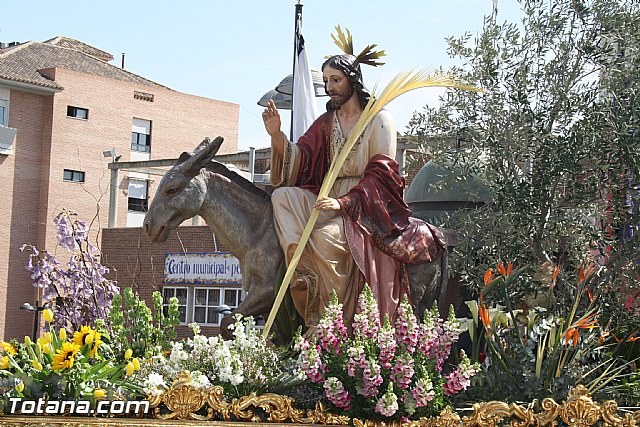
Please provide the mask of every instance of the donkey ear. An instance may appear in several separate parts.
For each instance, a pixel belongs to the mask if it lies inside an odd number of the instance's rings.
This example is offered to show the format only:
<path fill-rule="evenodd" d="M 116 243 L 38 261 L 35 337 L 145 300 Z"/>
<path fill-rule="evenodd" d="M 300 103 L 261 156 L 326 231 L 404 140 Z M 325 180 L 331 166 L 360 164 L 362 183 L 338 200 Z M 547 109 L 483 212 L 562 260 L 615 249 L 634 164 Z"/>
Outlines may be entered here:
<path fill-rule="evenodd" d="M 195 174 L 203 167 L 205 167 L 212 159 L 218 151 L 224 140 L 224 137 L 219 136 L 212 141 L 207 136 L 196 148 L 190 157 L 182 162 L 179 161 L 183 159 L 184 153 L 180 158 L 178 162 L 178 168 L 185 173 L 189 171 Z"/>

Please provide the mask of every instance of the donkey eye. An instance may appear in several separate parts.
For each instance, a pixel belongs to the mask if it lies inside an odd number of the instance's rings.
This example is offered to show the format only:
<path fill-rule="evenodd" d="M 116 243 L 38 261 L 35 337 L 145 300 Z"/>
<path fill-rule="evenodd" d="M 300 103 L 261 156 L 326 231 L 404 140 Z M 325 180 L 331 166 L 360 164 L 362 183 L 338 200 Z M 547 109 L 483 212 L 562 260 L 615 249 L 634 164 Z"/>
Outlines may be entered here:
<path fill-rule="evenodd" d="M 169 195 L 172 195 L 176 193 L 177 193 L 178 189 L 176 188 L 170 188 L 165 192 Z"/>

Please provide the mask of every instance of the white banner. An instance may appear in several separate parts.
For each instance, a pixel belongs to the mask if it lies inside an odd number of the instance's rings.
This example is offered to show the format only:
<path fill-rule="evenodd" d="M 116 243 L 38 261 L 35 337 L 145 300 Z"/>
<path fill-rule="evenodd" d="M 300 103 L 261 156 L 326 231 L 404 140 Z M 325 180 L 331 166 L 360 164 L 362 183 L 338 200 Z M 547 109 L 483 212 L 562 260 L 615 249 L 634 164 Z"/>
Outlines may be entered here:
<path fill-rule="evenodd" d="M 223 252 L 215 252 L 211 253 L 165 253 L 164 284 L 242 284 L 239 260 L 229 253 Z"/>

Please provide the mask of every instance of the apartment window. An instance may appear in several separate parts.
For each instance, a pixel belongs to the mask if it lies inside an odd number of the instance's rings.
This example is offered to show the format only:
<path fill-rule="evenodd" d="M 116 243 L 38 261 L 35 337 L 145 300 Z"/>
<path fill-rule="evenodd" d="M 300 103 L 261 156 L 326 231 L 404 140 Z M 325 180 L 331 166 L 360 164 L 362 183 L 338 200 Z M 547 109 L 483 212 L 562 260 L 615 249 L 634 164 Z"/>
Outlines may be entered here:
<path fill-rule="evenodd" d="M 180 323 L 186 323 L 187 305 L 188 297 L 187 299 L 188 289 L 185 287 L 163 287 L 162 291 L 163 301 L 163 307 L 164 315 L 168 316 L 169 299 L 175 296 L 178 300 L 178 304 L 179 316 Z"/>
<path fill-rule="evenodd" d="M 223 315 L 215 311 L 218 306 L 225 305 L 229 306 L 233 311 L 242 301 L 242 290 L 235 288 L 194 288 L 193 321 L 200 324 L 219 326 Z"/>
<path fill-rule="evenodd" d="M 129 179 L 128 202 L 128 210 L 136 212 L 146 212 L 148 208 L 148 181 L 135 179 Z"/>
<path fill-rule="evenodd" d="M 69 117 L 81 119 L 86 120 L 88 119 L 88 110 L 89 109 L 72 106 L 68 106 L 67 109 L 67 116 Z"/>
<path fill-rule="evenodd" d="M 85 172 L 81 171 L 72 170 L 66 169 L 64 169 L 63 178 L 64 181 L 71 182 L 85 182 Z"/>
<path fill-rule="evenodd" d="M 5 127 L 8 126 L 8 101 L 6 100 L 0 99 L 0 125 Z"/>
<path fill-rule="evenodd" d="M 134 151 L 146 152 L 150 152 L 151 148 L 151 122 L 147 120 L 140 119 L 134 118 L 132 126 L 132 137 L 131 150 Z"/>

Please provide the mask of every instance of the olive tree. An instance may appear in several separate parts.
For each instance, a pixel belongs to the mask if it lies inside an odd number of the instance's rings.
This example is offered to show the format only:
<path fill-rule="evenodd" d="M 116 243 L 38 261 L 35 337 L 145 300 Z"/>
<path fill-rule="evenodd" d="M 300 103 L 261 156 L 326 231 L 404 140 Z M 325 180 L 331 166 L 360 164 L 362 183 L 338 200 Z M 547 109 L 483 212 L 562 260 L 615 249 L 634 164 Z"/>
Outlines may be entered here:
<path fill-rule="evenodd" d="M 591 300 L 599 298 L 603 313 L 616 320 L 616 310 L 632 310 L 638 284 L 638 223 L 640 134 L 640 5 L 636 0 L 521 0 L 522 18 L 521 22 L 500 22 L 497 8 L 485 19 L 482 31 L 477 35 L 447 38 L 449 55 L 463 64 L 450 70 L 466 82 L 483 89 L 482 93 L 450 90 L 437 108 L 427 107 L 415 113 L 407 131 L 437 161 L 446 158 L 448 165 L 465 165 L 461 180 L 471 173 L 482 173 L 493 193 L 493 201 L 478 210 L 456 213 L 445 225 L 458 230 L 459 243 L 454 252 L 451 269 L 475 290 L 481 290 L 483 273 L 500 261 L 513 261 L 516 267 L 528 267 L 506 292 L 524 306 L 544 294 L 549 308 L 570 303 L 570 277 L 578 278 L 581 266 L 594 265 L 596 280 L 591 281 Z M 459 138 L 461 148 L 435 144 L 442 136 Z M 556 285 L 558 268 L 566 279 L 564 286 Z"/>

